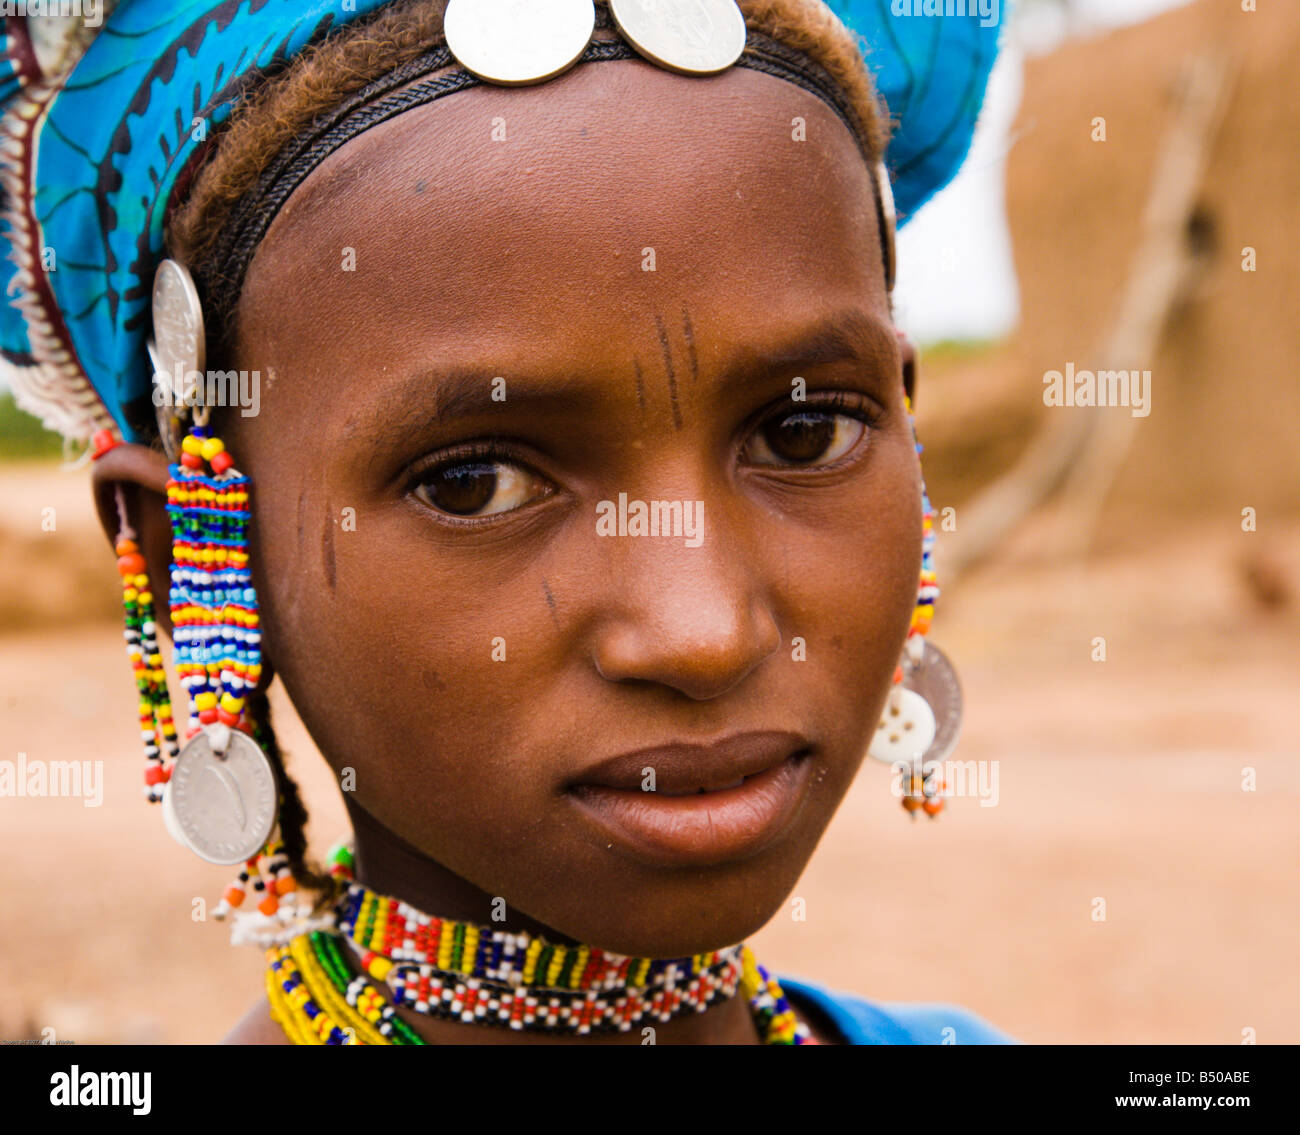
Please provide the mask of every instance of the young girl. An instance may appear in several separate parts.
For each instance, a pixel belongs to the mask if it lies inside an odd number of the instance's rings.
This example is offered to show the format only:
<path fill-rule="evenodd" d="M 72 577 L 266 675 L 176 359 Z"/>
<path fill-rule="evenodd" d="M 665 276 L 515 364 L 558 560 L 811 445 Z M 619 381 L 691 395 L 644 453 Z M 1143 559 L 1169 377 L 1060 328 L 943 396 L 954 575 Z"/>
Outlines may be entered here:
<path fill-rule="evenodd" d="M 953 724 L 918 681 L 933 598 L 925 502 L 910 415 L 911 353 L 891 323 L 894 215 L 883 157 L 890 122 L 853 36 L 820 0 L 591 0 L 224 3 L 124 0 L 99 28 L 74 28 L 58 59 L 38 57 L 24 20 L 6 20 L 6 179 L 17 305 L 5 318 L 6 368 L 21 403 L 92 449 L 98 510 L 118 556 L 146 753 L 146 792 L 182 846 L 241 869 L 220 907 L 267 948 L 267 991 L 228 1038 L 241 1043 L 991 1043 L 1005 1037 L 952 1006 L 885 1007 L 765 972 L 741 943 L 779 910 L 869 751 L 918 771 Z M 883 1 L 844 8 L 866 41 L 899 125 L 889 152 L 901 208 L 910 211 L 949 178 L 964 154 L 997 37 L 973 18 L 894 19 Z M 277 675 L 336 775 L 354 828 L 325 875 L 307 861 L 303 809 L 277 751 L 264 691 Z M 183 708 L 174 721 L 157 629 L 173 639 Z M 941 803 L 934 780 L 906 775 L 904 803 L 934 813 Z"/>

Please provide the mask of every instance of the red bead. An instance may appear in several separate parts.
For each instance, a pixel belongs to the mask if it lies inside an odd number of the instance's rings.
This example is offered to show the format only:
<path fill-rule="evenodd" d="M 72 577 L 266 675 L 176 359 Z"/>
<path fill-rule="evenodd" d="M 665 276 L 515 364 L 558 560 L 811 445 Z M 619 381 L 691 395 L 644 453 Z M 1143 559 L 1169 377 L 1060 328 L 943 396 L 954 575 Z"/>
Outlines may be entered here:
<path fill-rule="evenodd" d="M 201 458 L 198 454 L 182 453 L 180 457 L 180 462 L 184 467 L 192 469 L 200 469 L 203 463 Z"/>
<path fill-rule="evenodd" d="M 237 726 L 239 719 L 239 715 L 230 713 L 223 708 L 217 707 L 217 721 L 228 726 Z"/>
<path fill-rule="evenodd" d="M 121 575 L 138 575 L 144 573 L 146 569 L 146 563 L 143 557 L 137 553 L 129 553 L 118 558 L 118 569 Z"/>
<path fill-rule="evenodd" d="M 233 464 L 233 460 L 228 452 L 223 451 L 214 455 L 209 463 L 215 473 L 222 473 L 229 469 Z"/>
<path fill-rule="evenodd" d="M 217 722 L 217 718 L 218 710 L 214 708 L 200 711 L 199 715 L 199 719 L 202 724 L 213 724 Z"/>
<path fill-rule="evenodd" d="M 103 429 L 95 433 L 92 438 L 93 452 L 93 458 L 96 460 L 105 454 L 124 443 L 109 429 Z"/>

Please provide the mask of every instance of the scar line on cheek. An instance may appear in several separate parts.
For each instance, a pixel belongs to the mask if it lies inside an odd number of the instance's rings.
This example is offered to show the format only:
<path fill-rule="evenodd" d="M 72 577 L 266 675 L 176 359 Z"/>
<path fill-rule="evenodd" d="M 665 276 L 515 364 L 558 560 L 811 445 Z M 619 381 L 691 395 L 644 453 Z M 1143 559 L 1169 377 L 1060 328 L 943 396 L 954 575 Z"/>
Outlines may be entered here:
<path fill-rule="evenodd" d="M 333 524 L 334 526 L 333 510 L 327 500 L 325 515 L 326 521 L 322 541 L 322 553 L 325 572 L 328 585 L 331 591 L 335 591 L 337 572 L 335 553 Z"/>
<path fill-rule="evenodd" d="M 672 413 L 675 428 L 680 430 L 683 426 L 678 400 L 675 373 L 672 360 L 671 348 L 662 319 L 656 314 L 655 319 L 657 331 L 661 346 L 667 378 Z"/>
<path fill-rule="evenodd" d="M 692 325 L 686 305 L 682 304 L 682 314 L 685 340 L 687 344 L 692 383 L 698 382 L 698 363 Z"/>

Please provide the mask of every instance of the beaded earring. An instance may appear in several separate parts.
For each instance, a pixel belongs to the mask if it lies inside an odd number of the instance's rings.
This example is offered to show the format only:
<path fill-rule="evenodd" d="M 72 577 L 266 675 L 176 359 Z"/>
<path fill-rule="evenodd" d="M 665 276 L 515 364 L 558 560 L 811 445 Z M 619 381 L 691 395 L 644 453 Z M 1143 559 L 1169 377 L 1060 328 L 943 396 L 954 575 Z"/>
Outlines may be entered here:
<path fill-rule="evenodd" d="M 899 665 L 895 670 L 885 707 L 868 751 L 870 756 L 894 767 L 899 777 L 903 807 L 913 819 L 920 810 L 932 819 L 943 809 L 945 785 L 941 762 L 955 745 L 962 718 L 962 695 L 956 672 L 948 658 L 927 639 L 939 591 L 933 564 L 935 538 L 934 509 L 922 481 L 922 559 L 917 599 Z M 923 448 L 916 439 L 915 419 L 909 398 L 904 398 L 917 455 Z"/>
<path fill-rule="evenodd" d="M 306 914 L 279 830 L 280 785 L 273 763 L 258 740 L 260 726 L 250 715 L 248 698 L 262 674 L 260 617 L 249 565 L 250 479 L 238 470 L 224 444 L 209 428 L 209 408 L 169 386 L 169 371 L 195 376 L 202 359 L 202 312 L 187 271 L 173 260 L 159 267 L 153 312 L 156 341 L 149 344 L 159 386 L 165 388 L 158 418 L 165 451 L 174 458 L 166 488 L 172 550 L 168 597 L 176 671 L 190 699 L 183 746 L 179 743 L 158 639 L 153 589 L 118 486 L 118 567 L 122 576 L 127 650 L 136 680 L 145 757 L 145 795 L 151 803 L 161 803 L 167 830 L 178 842 L 209 862 L 242 867 L 212 912 L 219 921 L 243 907 L 250 891 L 255 899 L 246 915 L 259 924 L 250 936 L 270 940 L 298 927 Z M 122 443 L 113 430 L 103 430 L 92 440 L 95 460 Z M 174 430 L 188 417 L 190 428 L 178 445 Z"/>
<path fill-rule="evenodd" d="M 184 747 L 180 748 L 157 633 L 154 595 L 135 533 L 130 527 L 120 486 L 115 490 L 120 531 L 115 545 L 122 579 L 127 653 L 136 681 L 145 758 L 145 796 L 150 803 L 162 803 L 166 828 L 177 841 L 210 862 L 243 866 L 212 913 L 221 920 L 240 907 L 251 889 L 259 915 L 288 924 L 302 915 L 296 903 L 297 884 L 278 834 L 278 785 L 273 766 L 253 737 L 256 727 L 247 714 L 247 697 L 261 675 L 260 623 L 248 565 L 249 479 L 237 470 L 223 443 L 206 426 L 207 414 L 201 407 L 170 471 L 166 498 L 172 536 L 169 600 L 177 671 L 190 701 Z M 122 443 L 107 429 L 94 438 L 95 459 Z"/>
<path fill-rule="evenodd" d="M 126 648 L 138 691 L 141 734 L 145 754 L 144 793 L 149 803 L 160 803 L 172 765 L 179 751 L 166 677 L 158 642 L 154 599 L 145 561 L 128 520 L 121 485 L 115 491 L 119 528 L 115 545 L 119 573 L 122 577 Z M 109 431 L 103 431 L 95 437 L 94 452 L 96 458 L 119 444 Z"/>

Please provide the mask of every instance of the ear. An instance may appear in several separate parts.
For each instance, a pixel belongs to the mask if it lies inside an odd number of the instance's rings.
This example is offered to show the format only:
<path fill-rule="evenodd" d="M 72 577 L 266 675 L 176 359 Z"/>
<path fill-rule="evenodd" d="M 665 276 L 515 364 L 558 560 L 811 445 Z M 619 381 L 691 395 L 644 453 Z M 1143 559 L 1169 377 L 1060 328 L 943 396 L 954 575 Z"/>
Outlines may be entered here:
<path fill-rule="evenodd" d="M 903 331 L 897 332 L 902 359 L 903 381 L 905 390 L 914 412 L 916 407 L 916 388 L 919 364 L 919 357 L 916 347 Z"/>
<path fill-rule="evenodd" d="M 127 443 L 116 446 L 96 459 L 93 465 L 92 484 L 98 518 L 111 547 L 115 545 L 122 527 L 119 505 L 145 560 L 150 581 L 154 590 L 156 620 L 170 639 L 172 631 L 167 598 L 171 552 L 171 530 L 166 508 L 166 486 L 170 476 L 167 459 L 164 455 L 143 445 Z"/>

